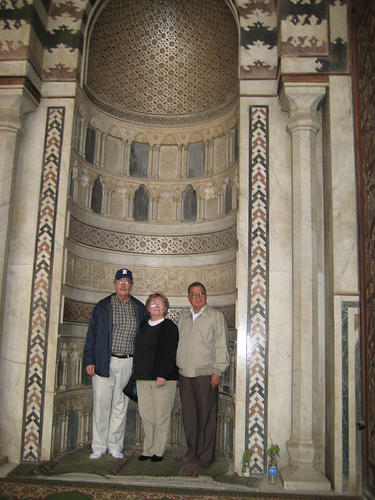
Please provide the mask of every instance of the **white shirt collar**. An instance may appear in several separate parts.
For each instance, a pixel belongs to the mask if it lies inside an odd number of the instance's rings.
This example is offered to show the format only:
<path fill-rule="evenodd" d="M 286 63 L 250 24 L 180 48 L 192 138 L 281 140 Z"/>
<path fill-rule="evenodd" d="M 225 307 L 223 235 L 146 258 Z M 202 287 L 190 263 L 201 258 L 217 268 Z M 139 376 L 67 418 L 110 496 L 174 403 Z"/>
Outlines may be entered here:
<path fill-rule="evenodd" d="M 191 315 L 193 322 L 201 315 L 206 307 L 206 304 L 203 308 L 198 311 L 198 313 L 195 313 L 193 307 L 190 308 Z"/>
<path fill-rule="evenodd" d="M 163 319 L 152 321 L 154 320 L 149 319 L 148 322 L 149 325 L 151 326 L 155 326 L 159 324 L 164 321 L 165 318 L 161 318 Z"/>

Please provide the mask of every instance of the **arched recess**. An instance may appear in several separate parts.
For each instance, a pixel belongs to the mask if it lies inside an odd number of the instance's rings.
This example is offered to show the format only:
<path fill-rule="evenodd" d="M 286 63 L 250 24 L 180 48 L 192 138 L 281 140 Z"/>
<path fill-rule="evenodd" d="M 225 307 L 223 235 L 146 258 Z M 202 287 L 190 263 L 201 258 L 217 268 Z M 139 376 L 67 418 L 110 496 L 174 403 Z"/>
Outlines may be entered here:
<path fill-rule="evenodd" d="M 178 120 L 178 116 L 163 118 L 167 124 L 163 129 L 163 134 L 158 134 L 153 129 L 154 135 L 142 130 L 143 123 L 133 128 L 124 126 L 121 122 L 124 116 L 115 116 L 111 126 L 103 126 L 104 119 L 96 121 L 97 133 L 95 165 L 88 165 L 82 160 L 79 146 L 74 152 L 74 161 L 78 162 L 78 170 L 90 180 L 90 187 L 85 186 L 77 200 L 69 200 L 69 206 L 74 214 L 70 220 L 69 235 L 72 239 L 81 237 L 84 244 L 91 238 L 95 245 L 103 240 L 102 254 L 107 250 L 106 262 L 98 262 L 94 259 L 90 260 L 90 250 L 84 255 L 74 255 L 70 250 L 76 243 L 69 245 L 67 261 L 67 293 L 64 306 L 64 323 L 62 330 L 66 329 L 70 333 L 75 331 L 75 319 L 80 321 L 80 336 L 79 346 L 81 350 L 84 337 L 84 324 L 88 319 L 95 299 L 105 294 L 112 277 L 113 269 L 126 258 L 136 268 L 137 282 L 140 292 L 136 292 L 136 296 L 148 293 L 149 287 L 159 283 L 164 286 L 164 280 L 167 275 L 165 268 L 158 269 L 152 246 L 157 241 L 160 254 L 167 249 L 169 254 L 177 255 L 175 248 L 182 249 L 182 258 L 189 262 L 184 272 L 189 280 L 192 269 L 191 258 L 196 247 L 209 264 L 198 267 L 195 272 L 200 273 L 202 279 L 212 280 L 212 299 L 215 306 L 215 296 L 222 293 L 221 286 L 217 277 L 221 275 L 221 267 L 229 278 L 228 297 L 216 299 L 218 305 L 229 320 L 230 326 L 234 331 L 235 273 L 235 214 L 225 222 L 220 221 L 221 215 L 213 202 L 221 228 L 218 232 L 214 223 L 208 224 L 207 234 L 204 226 L 198 227 L 202 234 L 184 234 L 181 228 L 182 194 L 188 182 L 183 176 L 186 170 L 188 137 L 205 139 L 210 128 L 201 126 L 199 113 L 191 113 L 192 118 L 185 113 L 176 127 L 169 126 L 169 121 Z M 103 158 L 109 149 L 109 135 L 113 144 L 113 137 L 120 138 L 121 146 L 118 146 L 125 164 L 131 153 L 132 144 L 137 143 L 147 146 L 152 143 L 152 151 L 148 160 L 150 169 L 147 174 L 158 172 L 156 166 L 162 136 L 166 137 L 165 143 L 176 148 L 169 150 L 170 154 L 163 157 L 166 164 L 171 156 L 176 159 L 176 168 L 170 170 L 180 174 L 174 180 L 163 178 L 159 182 L 176 182 L 173 196 L 164 197 L 160 196 L 160 186 L 151 185 L 149 174 L 144 177 L 138 175 L 132 176 L 125 170 L 118 169 L 119 173 L 113 174 L 114 169 L 109 173 L 105 171 L 105 162 Z M 82 56 L 82 69 L 79 73 L 81 85 L 77 99 L 77 114 L 85 120 L 92 116 L 92 109 L 87 113 L 87 102 L 86 85 L 87 67 L 89 60 L 86 56 L 92 32 L 92 27 L 109 1 L 87 4 L 88 24 L 81 27 L 84 34 L 84 52 Z M 155 221 L 158 215 L 158 206 L 164 202 L 173 204 L 174 210 L 172 221 L 176 228 L 176 235 L 170 225 L 163 234 L 160 230 L 152 239 L 142 234 L 143 224 L 149 231 L 154 229 L 144 216 L 144 209 L 141 218 L 132 221 L 133 210 L 138 201 L 134 193 L 139 192 L 141 182 L 141 192 L 148 195 L 150 220 Z M 225 134 L 236 126 L 237 119 L 234 111 L 236 104 L 237 95 L 235 91 L 215 115 L 211 108 L 206 114 L 202 111 L 202 123 L 212 118 L 214 122 L 212 145 L 216 136 L 223 136 L 222 142 L 228 149 L 223 156 L 229 156 L 229 148 L 226 144 Z M 87 192 L 100 172 L 105 186 L 105 207 L 102 211 L 102 217 L 95 219 L 95 214 L 88 213 L 89 206 L 80 205 L 80 198 L 87 197 Z M 147 256 L 147 249 L 156 262 L 150 264 L 148 269 L 143 270 L 134 257 L 124 251 L 120 256 L 120 248 L 127 248 L 127 238 L 132 240 Z M 186 291 L 181 284 L 181 289 L 173 290 L 175 307 L 170 311 L 176 319 L 183 308 L 187 308 Z M 120 222 L 111 220 L 111 204 L 122 204 L 117 213 L 125 214 L 127 233 L 123 235 Z M 86 302 L 80 302 L 68 294 L 74 286 L 78 290 L 83 289 Z M 207 242 L 214 253 L 218 251 L 218 257 L 214 256 L 211 263 L 205 254 Z M 187 119 L 195 120 L 188 130 L 188 136 L 180 133 Z M 112 246 L 113 238 L 119 238 L 118 254 L 113 253 L 113 247 L 109 249 L 104 245 Z M 233 381 L 225 385 L 226 396 L 231 398 L 234 385 Z M 205 199 L 200 199 L 200 220 L 204 220 L 205 212 Z M 78 136 L 86 126 L 77 119 L 76 135 Z M 237 55 L 233 67 L 237 88 Z M 167 269 L 171 276 L 177 275 L 181 269 Z M 234 51 L 237 51 L 238 28 L 235 24 L 236 42 Z M 111 109 L 104 108 L 106 117 L 111 116 Z M 226 121 L 220 122 L 222 116 L 231 115 Z M 81 430 L 77 433 L 72 431 L 72 436 L 82 436 Z M 61 391 L 57 398 L 60 402 L 64 396 Z M 152 115 L 152 125 L 159 124 Z M 77 388 L 70 386 L 71 396 Z M 214 0 L 227 6 L 225 0 Z M 220 241 L 218 246 L 216 242 L 218 233 Z M 60 422 L 57 414 L 54 422 Z M 233 12 L 232 2 L 229 2 L 231 11 Z M 85 386 L 84 390 L 89 394 L 89 389 Z M 123 186 L 120 194 L 118 186 Z M 116 231 L 111 231 L 111 227 L 116 227 Z M 229 442 L 233 442 L 233 437 L 229 437 Z M 220 252 L 226 255 L 220 258 Z M 131 234 L 134 227 L 136 234 Z M 231 373 L 235 372 L 233 364 Z M 236 166 L 231 164 L 232 171 Z M 202 132 L 195 132 L 201 128 Z M 182 164 L 186 165 L 183 171 Z M 184 282 L 185 278 L 178 280 Z M 59 452 L 58 447 L 54 452 Z M 91 267 L 91 273 L 87 266 Z"/>

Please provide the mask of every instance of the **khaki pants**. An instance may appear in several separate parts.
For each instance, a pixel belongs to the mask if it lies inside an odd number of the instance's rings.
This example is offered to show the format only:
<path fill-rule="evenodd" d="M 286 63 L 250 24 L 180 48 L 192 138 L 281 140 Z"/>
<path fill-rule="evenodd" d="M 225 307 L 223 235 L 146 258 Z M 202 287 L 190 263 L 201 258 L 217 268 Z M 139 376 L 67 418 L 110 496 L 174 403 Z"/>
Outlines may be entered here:
<path fill-rule="evenodd" d="M 174 403 L 177 381 L 166 381 L 165 385 L 159 388 L 156 386 L 156 380 L 137 380 L 137 390 L 139 411 L 144 431 L 143 455 L 148 456 L 163 456 L 167 447 L 169 432 L 171 415 Z"/>
<path fill-rule="evenodd" d="M 123 389 L 131 376 L 133 363 L 133 358 L 121 359 L 115 357 L 111 357 L 110 368 L 110 377 L 101 377 L 95 374 L 92 381 L 93 391 L 93 433 L 92 448 L 93 452 L 98 452 L 103 453 L 114 451 L 122 452 L 123 448 L 128 403 L 129 399 L 123 394 Z"/>

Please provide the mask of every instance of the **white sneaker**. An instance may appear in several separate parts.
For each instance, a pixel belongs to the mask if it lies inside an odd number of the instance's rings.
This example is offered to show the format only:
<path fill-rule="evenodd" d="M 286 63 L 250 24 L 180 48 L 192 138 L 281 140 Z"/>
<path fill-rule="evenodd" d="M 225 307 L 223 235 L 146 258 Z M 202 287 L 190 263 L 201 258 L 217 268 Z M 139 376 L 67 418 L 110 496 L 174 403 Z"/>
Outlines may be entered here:
<path fill-rule="evenodd" d="M 99 459 L 102 455 L 102 453 L 100 452 L 95 452 L 91 453 L 89 458 L 92 459 Z"/>
<path fill-rule="evenodd" d="M 110 451 L 109 454 L 111 454 L 114 458 L 119 459 L 125 458 L 124 457 L 124 456 L 121 452 L 114 450 L 116 451 Z"/>

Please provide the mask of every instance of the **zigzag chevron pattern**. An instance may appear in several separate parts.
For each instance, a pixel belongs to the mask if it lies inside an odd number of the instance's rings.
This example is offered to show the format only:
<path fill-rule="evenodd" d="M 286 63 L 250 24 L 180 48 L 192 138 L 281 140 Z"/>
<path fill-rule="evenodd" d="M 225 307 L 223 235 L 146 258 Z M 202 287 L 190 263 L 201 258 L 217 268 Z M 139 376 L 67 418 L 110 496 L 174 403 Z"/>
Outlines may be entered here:
<path fill-rule="evenodd" d="M 52 275 L 53 247 L 56 211 L 57 205 L 57 191 L 63 132 L 64 114 L 64 108 L 48 108 L 43 164 L 43 169 L 37 239 L 37 245 L 34 266 L 34 277 L 28 351 L 29 356 L 26 377 L 26 401 L 24 419 L 23 444 L 23 451 L 22 455 L 24 461 L 39 461 L 40 455 L 43 409 L 43 400 L 45 373 L 45 361 L 49 318 L 48 299 Z"/>
<path fill-rule="evenodd" d="M 248 446 L 252 451 L 252 475 L 263 475 L 266 467 L 265 449 L 266 445 L 266 375 L 268 312 L 268 204 L 267 196 L 268 182 L 268 107 L 250 107 L 250 128 L 251 132 L 250 143 L 250 195 L 251 201 L 249 253 L 250 285 L 250 328 L 247 341 L 248 399 L 248 416 L 247 439 Z"/>

